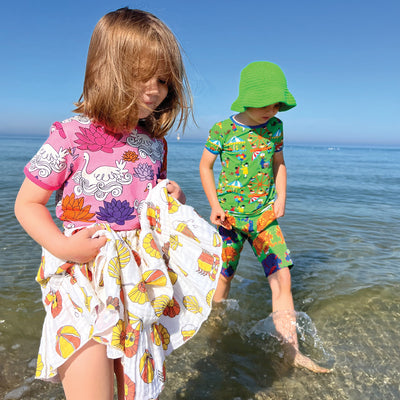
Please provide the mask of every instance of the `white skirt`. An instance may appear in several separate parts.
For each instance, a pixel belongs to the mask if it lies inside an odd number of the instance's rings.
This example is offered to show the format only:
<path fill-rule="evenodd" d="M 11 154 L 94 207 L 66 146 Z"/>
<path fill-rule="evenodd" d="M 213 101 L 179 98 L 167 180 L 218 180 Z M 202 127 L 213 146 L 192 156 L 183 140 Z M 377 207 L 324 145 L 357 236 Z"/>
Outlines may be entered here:
<path fill-rule="evenodd" d="M 192 207 L 181 204 L 167 193 L 166 186 L 166 179 L 150 191 L 140 215 L 141 230 L 115 232 L 106 224 L 96 235 L 106 236 L 108 240 L 94 261 L 87 264 L 73 264 L 57 258 L 44 249 L 37 279 L 42 288 L 42 296 L 46 312 L 39 352 L 36 375 L 39 380 L 59 381 L 57 369 L 74 353 L 92 339 L 107 346 L 107 355 L 111 358 L 121 358 L 124 367 L 126 399 L 154 399 L 162 391 L 165 380 L 164 358 L 193 336 L 208 317 L 220 271 L 221 251 L 221 239 L 217 231 L 196 213 Z"/>

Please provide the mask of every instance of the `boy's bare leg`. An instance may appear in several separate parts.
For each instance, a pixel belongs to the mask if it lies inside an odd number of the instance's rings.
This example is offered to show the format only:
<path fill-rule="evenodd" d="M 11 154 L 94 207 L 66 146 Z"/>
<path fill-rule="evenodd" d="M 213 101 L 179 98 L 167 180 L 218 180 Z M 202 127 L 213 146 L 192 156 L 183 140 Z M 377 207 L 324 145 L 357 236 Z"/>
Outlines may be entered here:
<path fill-rule="evenodd" d="M 326 373 L 331 371 L 318 365 L 308 357 L 302 354 L 299 349 L 296 326 L 296 317 L 291 290 L 291 278 L 289 268 L 285 268 L 272 274 L 268 278 L 272 294 L 273 318 L 274 324 L 283 346 L 285 360 L 295 367 L 301 367 L 317 373 Z"/>
<path fill-rule="evenodd" d="M 218 303 L 222 301 L 227 299 L 229 294 L 231 283 L 233 276 L 229 278 L 227 278 L 220 274 L 216 290 L 213 298 L 213 302 Z"/>

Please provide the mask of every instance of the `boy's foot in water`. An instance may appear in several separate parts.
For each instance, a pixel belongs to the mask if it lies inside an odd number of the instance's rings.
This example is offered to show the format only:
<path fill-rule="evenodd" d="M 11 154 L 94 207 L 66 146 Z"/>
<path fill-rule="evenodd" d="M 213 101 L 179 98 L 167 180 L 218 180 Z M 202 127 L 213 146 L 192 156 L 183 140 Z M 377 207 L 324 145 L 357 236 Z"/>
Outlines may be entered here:
<path fill-rule="evenodd" d="M 329 373 L 333 370 L 322 367 L 308 357 L 303 354 L 298 350 L 292 347 L 291 345 L 291 349 L 285 349 L 284 358 L 285 361 L 292 366 L 298 368 L 304 368 L 312 372 L 317 373 Z"/>

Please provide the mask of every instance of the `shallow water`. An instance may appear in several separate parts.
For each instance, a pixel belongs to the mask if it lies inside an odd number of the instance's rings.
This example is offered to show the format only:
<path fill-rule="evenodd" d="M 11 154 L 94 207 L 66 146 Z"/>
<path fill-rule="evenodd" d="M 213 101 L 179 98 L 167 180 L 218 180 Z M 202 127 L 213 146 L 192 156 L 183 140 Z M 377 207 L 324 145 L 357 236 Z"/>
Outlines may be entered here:
<path fill-rule="evenodd" d="M 279 343 L 273 336 L 270 293 L 266 280 L 249 247 L 245 247 L 229 300 L 215 309 L 199 334 L 167 359 L 167 385 L 159 400 L 186 399 L 258 400 L 270 399 L 400 399 L 400 301 L 398 269 L 400 265 L 400 149 L 336 148 L 330 149 L 325 146 L 286 146 L 285 158 L 288 169 L 288 198 L 286 215 L 280 222 L 295 263 L 292 273 L 292 288 L 297 311 L 301 349 L 312 358 L 333 369 L 329 375 L 319 375 L 286 366 Z M 40 145 L 42 138 L 0 138 L 0 197 L 3 206 L 0 210 L 0 399 L 64 399 L 61 386 L 33 380 L 36 356 L 43 317 L 39 286 L 34 280 L 40 257 L 40 249 L 16 224 L 12 211 L 14 199 L 23 177 L 22 168 Z M 208 218 L 209 209 L 200 184 L 197 168 L 202 151 L 202 143 L 184 140 L 177 142 L 171 140 L 169 146 L 169 178 L 180 182 L 189 201 L 204 217 Z M 11 155 L 8 150 L 11 145 L 16 150 Z"/>

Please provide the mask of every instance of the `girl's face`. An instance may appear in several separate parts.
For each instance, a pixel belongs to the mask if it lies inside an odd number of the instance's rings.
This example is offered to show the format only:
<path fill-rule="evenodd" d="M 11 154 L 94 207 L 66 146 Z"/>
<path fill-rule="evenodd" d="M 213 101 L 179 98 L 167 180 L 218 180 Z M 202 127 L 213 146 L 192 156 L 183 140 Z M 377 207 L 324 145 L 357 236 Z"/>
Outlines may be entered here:
<path fill-rule="evenodd" d="M 142 84 L 143 85 L 142 98 L 143 105 L 139 107 L 139 119 L 145 119 L 154 112 L 163 101 L 166 97 L 168 93 L 168 86 L 167 81 L 160 76 L 155 76 L 148 81 Z"/>
<path fill-rule="evenodd" d="M 246 119 L 245 124 L 251 126 L 260 125 L 265 123 L 271 118 L 275 116 L 278 112 L 280 107 L 280 103 L 274 103 L 276 104 L 269 105 L 261 108 L 247 107 L 243 113 L 240 114 Z"/>

